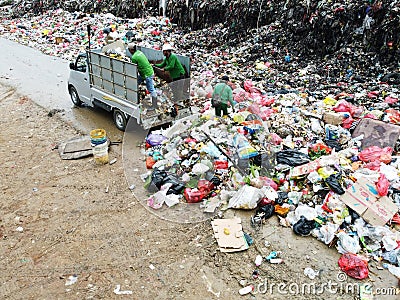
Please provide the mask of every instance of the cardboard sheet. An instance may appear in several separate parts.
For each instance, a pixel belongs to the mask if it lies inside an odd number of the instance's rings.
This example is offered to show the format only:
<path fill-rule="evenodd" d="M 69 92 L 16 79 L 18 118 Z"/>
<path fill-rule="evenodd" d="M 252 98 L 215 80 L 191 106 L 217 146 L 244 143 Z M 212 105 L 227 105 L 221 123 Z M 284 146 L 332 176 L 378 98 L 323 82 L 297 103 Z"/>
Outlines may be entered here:
<path fill-rule="evenodd" d="M 353 138 L 357 137 L 363 134 L 364 138 L 362 141 L 362 150 L 371 146 L 378 146 L 383 148 L 388 146 L 394 148 L 396 142 L 399 138 L 400 134 L 400 126 L 372 119 L 366 118 L 367 119 L 362 119 L 355 129 L 352 135 Z"/>

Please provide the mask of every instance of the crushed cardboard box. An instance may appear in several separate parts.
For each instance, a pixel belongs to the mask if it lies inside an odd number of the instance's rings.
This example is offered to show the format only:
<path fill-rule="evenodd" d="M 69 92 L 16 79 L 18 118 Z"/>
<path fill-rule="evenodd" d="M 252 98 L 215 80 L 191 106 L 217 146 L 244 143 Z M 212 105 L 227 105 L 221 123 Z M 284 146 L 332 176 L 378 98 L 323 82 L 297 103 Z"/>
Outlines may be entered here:
<path fill-rule="evenodd" d="M 243 232 L 240 218 L 235 218 L 231 219 L 216 219 L 211 222 L 214 232 L 214 234 L 221 252 L 236 252 L 245 250 L 249 247 L 244 236 Z"/>
<path fill-rule="evenodd" d="M 384 226 L 398 211 L 397 205 L 389 198 L 385 196 L 383 197 L 379 197 L 375 183 L 364 178 L 361 178 L 346 190 L 345 194 L 341 195 L 340 199 L 348 206 L 355 211 L 367 222 L 374 226 Z"/>

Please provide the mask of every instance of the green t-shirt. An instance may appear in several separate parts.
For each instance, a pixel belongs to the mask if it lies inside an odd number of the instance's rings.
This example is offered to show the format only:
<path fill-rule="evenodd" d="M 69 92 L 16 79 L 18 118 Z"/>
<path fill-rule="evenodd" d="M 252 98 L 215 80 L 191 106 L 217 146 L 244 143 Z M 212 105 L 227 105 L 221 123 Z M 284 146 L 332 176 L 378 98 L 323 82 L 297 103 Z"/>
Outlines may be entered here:
<path fill-rule="evenodd" d="M 171 54 L 169 58 L 165 57 L 162 63 L 158 64 L 156 64 L 157 67 L 164 68 L 165 71 L 169 71 L 172 78 L 173 79 L 179 78 L 181 75 L 185 75 L 185 71 L 181 63 L 175 54 Z"/>
<path fill-rule="evenodd" d="M 233 107 L 234 105 L 233 98 L 233 94 L 232 90 L 230 86 L 224 82 L 219 82 L 221 83 L 216 84 L 212 96 L 216 95 L 214 94 L 219 94 L 221 99 L 221 102 L 227 105 L 228 101 L 229 101 Z"/>
<path fill-rule="evenodd" d="M 138 68 L 138 71 L 140 75 L 143 79 L 147 77 L 152 76 L 154 73 L 153 67 L 152 67 L 144 53 L 139 50 L 136 50 L 134 54 L 132 55 L 131 59 L 132 63 L 137 64 Z"/>

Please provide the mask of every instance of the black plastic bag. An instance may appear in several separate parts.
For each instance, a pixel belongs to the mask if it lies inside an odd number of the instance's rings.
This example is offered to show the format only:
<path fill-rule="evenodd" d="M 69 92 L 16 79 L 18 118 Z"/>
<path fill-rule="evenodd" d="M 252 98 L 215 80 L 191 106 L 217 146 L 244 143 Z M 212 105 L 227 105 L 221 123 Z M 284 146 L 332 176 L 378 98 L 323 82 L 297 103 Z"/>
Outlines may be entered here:
<path fill-rule="evenodd" d="M 310 158 L 308 155 L 301 152 L 297 150 L 285 150 L 278 152 L 276 155 L 277 163 L 280 164 L 285 164 L 291 166 L 297 166 L 305 164 L 309 162 L 310 162 Z"/>
<path fill-rule="evenodd" d="M 308 236 L 311 232 L 312 230 L 316 228 L 316 222 L 312 220 L 311 221 L 306 219 L 304 216 L 301 216 L 299 221 L 295 224 L 293 226 L 293 230 L 295 234 L 303 236 Z"/>
<path fill-rule="evenodd" d="M 341 173 L 331 174 L 328 178 L 325 179 L 326 184 L 328 185 L 331 190 L 340 195 L 343 195 L 345 192 L 339 181 L 341 178 Z"/>
<path fill-rule="evenodd" d="M 278 197 L 279 198 L 275 199 L 275 204 L 282 205 L 285 201 L 286 200 L 288 199 L 288 193 L 286 192 L 279 191 L 278 193 Z"/>
<path fill-rule="evenodd" d="M 257 216 L 263 219 L 266 219 L 271 218 L 275 211 L 275 207 L 271 204 L 267 204 L 267 205 L 261 207 L 256 210 L 256 212 L 255 216 Z"/>
<path fill-rule="evenodd" d="M 167 195 L 172 193 L 177 195 L 181 193 L 184 190 L 185 186 L 184 182 L 180 181 L 176 175 L 171 173 L 167 173 L 166 171 L 162 171 L 158 169 L 155 169 L 152 174 L 152 184 L 156 186 L 159 190 L 164 184 L 171 183 L 172 185 L 169 189 L 167 193 Z"/>
<path fill-rule="evenodd" d="M 340 144 L 337 140 L 332 140 L 326 139 L 325 142 L 327 146 L 333 149 L 333 148 L 337 151 L 341 151 L 342 149 L 341 145 Z"/>
<path fill-rule="evenodd" d="M 275 158 L 273 153 L 272 152 L 269 156 L 267 153 L 262 153 L 252 158 L 252 161 L 255 165 L 264 169 L 270 170 L 274 169 L 274 162 Z"/>

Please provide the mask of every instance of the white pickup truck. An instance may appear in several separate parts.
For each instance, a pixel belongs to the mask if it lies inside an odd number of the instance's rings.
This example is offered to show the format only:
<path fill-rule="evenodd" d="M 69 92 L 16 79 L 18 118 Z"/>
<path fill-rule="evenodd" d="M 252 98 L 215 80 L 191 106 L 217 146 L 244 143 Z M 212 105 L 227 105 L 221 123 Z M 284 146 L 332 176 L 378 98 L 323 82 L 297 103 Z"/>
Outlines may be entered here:
<path fill-rule="evenodd" d="M 75 61 L 70 63 L 70 75 L 68 81 L 68 89 L 72 102 L 77 106 L 84 104 L 92 107 L 96 106 L 104 109 L 112 113 L 114 122 L 117 128 L 123 131 L 125 130 L 130 117 L 136 118 L 137 123 L 146 129 L 163 124 L 172 122 L 177 119 L 185 117 L 192 113 L 189 99 L 190 91 L 190 79 L 184 79 L 187 83 L 174 86 L 186 89 L 185 93 L 178 93 L 182 99 L 173 99 L 172 110 L 164 109 L 158 109 L 154 111 L 147 110 L 145 104 L 146 100 L 144 94 L 139 92 L 137 65 L 127 61 L 111 57 L 102 53 L 101 49 L 87 51 L 78 55 Z M 151 61 L 159 61 L 164 58 L 162 52 L 154 49 L 142 47 L 138 47 L 147 57 Z M 185 56 L 177 55 L 179 59 L 188 72 L 190 78 L 190 58 Z M 163 93 L 161 98 L 171 100 L 170 93 Z"/>

